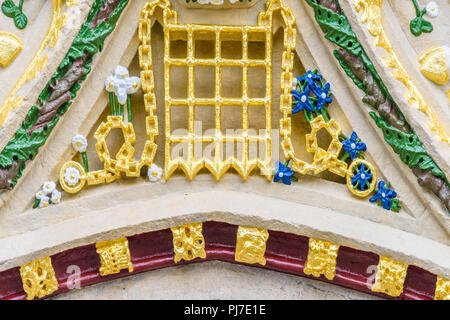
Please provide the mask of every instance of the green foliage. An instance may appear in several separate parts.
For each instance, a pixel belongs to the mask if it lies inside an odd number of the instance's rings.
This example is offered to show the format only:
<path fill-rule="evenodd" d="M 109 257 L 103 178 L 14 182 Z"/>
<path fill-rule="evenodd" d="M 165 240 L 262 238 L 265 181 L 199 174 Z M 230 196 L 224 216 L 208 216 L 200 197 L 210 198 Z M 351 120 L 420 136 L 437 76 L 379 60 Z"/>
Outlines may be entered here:
<path fill-rule="evenodd" d="M 11 0 L 5 0 L 2 4 L 1 9 L 2 7 L 2 12 L 8 17 L 13 18 L 15 24 L 17 28 L 22 29 L 26 27 L 28 20 L 26 16 L 23 12 L 22 10 L 23 0 L 20 1 L 19 6 L 16 6 L 14 2 Z"/>
<path fill-rule="evenodd" d="M 100 22 L 94 29 L 89 31 L 89 24 L 98 12 L 104 0 L 96 0 L 93 5 L 88 15 L 88 18 L 81 28 L 66 56 L 61 64 L 48 83 L 50 84 L 56 79 L 61 79 L 75 60 L 81 58 L 85 53 L 89 54 L 84 65 L 89 74 L 90 68 L 88 65 L 92 62 L 93 55 L 101 50 L 105 39 L 113 30 L 121 13 L 130 0 L 122 0 L 112 13 L 108 20 Z M 5 168 L 11 166 L 13 161 L 22 161 L 24 162 L 15 178 L 13 180 L 14 185 L 20 177 L 25 167 L 25 161 L 33 159 L 37 154 L 40 148 L 45 142 L 60 118 L 67 110 L 72 102 L 70 101 L 61 106 L 52 120 L 46 127 L 35 130 L 28 136 L 28 129 L 30 129 L 38 118 L 38 106 L 33 106 L 28 113 L 26 119 L 20 128 L 16 131 L 14 139 L 11 140 L 0 153 L 0 167 Z M 81 83 L 87 76 L 86 74 L 69 89 L 73 98 L 81 87 Z M 46 101 L 51 93 L 51 89 L 48 85 L 41 93 L 39 97 L 40 102 Z"/>
<path fill-rule="evenodd" d="M 422 170 L 429 171 L 434 175 L 443 179 L 447 185 L 449 184 L 444 173 L 442 171 L 427 153 L 427 152 L 421 143 L 417 135 L 413 133 L 405 133 L 388 124 L 384 119 L 378 116 L 373 112 L 369 113 L 378 127 L 382 129 L 385 141 L 392 147 L 394 151 L 400 156 L 401 160 L 411 168 L 418 165 Z"/>
<path fill-rule="evenodd" d="M 422 32 L 429 33 L 433 31 L 433 26 L 430 22 L 425 20 L 423 16 L 426 12 L 426 7 L 422 10 L 420 10 L 419 6 L 416 0 L 412 0 L 415 7 L 416 12 L 416 16 L 410 23 L 410 30 L 412 34 L 416 36 L 421 36 Z"/>

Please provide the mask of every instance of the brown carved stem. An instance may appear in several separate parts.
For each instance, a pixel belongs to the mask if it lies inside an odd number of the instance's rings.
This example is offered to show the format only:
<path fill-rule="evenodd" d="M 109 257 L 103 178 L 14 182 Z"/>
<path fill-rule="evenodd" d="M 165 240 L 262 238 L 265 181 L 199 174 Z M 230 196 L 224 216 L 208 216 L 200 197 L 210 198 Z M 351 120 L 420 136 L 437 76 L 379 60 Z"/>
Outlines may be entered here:
<path fill-rule="evenodd" d="M 12 181 L 13 177 L 17 175 L 19 170 L 23 163 L 24 162 L 21 162 L 13 161 L 11 166 L 6 168 L 0 168 L 0 189 L 7 189 L 11 190 L 14 186 L 14 184 Z"/>

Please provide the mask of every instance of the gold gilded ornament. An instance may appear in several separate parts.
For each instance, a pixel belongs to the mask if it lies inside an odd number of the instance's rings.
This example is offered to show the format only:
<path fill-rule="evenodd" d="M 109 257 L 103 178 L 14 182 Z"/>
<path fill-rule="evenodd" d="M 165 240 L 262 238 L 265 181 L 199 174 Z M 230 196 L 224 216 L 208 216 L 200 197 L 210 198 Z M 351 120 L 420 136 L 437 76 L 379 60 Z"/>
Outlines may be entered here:
<path fill-rule="evenodd" d="M 139 50 L 142 72 L 150 79 L 147 91 L 149 109 L 155 110 L 155 99 L 153 91 L 153 76 L 151 68 L 151 19 L 157 6 L 163 9 L 164 50 L 165 108 L 165 178 L 168 179 L 179 167 L 189 179 L 193 179 L 200 170 L 205 167 L 219 180 L 232 167 L 246 180 L 252 170 L 257 166 L 269 181 L 272 175 L 271 152 L 271 134 L 272 34 L 273 25 L 272 20 L 274 11 L 280 10 L 289 31 L 284 30 L 289 36 L 285 40 L 285 50 L 283 54 L 283 63 L 291 65 L 288 75 L 283 72 L 282 82 L 292 78 L 293 49 L 295 45 L 295 31 L 293 27 L 295 20 L 290 10 L 286 8 L 280 0 L 271 0 L 266 3 L 266 11 L 259 14 L 257 26 L 240 26 L 181 24 L 177 23 L 177 13 L 171 9 L 171 3 L 167 0 L 158 0 L 147 3 L 142 11 L 139 30 L 139 36 L 141 43 Z M 213 67 L 215 71 L 214 98 L 201 98 L 195 95 L 194 70 L 199 65 Z M 222 89 L 221 70 L 225 67 L 240 67 L 242 72 L 242 98 L 229 98 L 221 96 Z M 215 126 L 213 135 L 196 134 L 194 127 L 196 105 L 210 106 L 215 112 Z M 221 119 L 223 106 L 239 106 L 242 110 L 242 123 L 241 132 L 230 135 L 222 132 Z M 266 73 L 265 82 L 266 87 L 265 96 L 261 98 L 248 97 L 248 70 L 252 67 L 264 68 Z M 170 91 L 171 77 L 170 69 L 174 66 L 182 66 L 187 68 L 187 95 L 186 99 L 174 98 Z M 208 35 L 215 44 L 215 56 L 209 59 L 194 57 L 194 34 Z M 187 106 L 187 135 L 174 135 L 171 131 L 171 111 L 173 106 Z M 224 59 L 221 54 L 222 36 L 239 37 L 242 41 L 242 59 Z M 249 106 L 264 106 L 266 127 L 263 133 L 253 135 L 249 129 Z M 170 41 L 172 37 L 180 37 L 187 42 L 187 56 L 184 60 L 170 56 Z M 248 56 L 248 42 L 257 36 L 262 36 L 261 42 L 265 44 L 265 58 L 253 59 Z M 222 160 L 222 152 L 226 143 L 240 143 L 242 147 L 242 157 L 230 157 Z M 210 143 L 214 148 L 214 156 L 211 160 L 203 155 L 198 158 L 194 156 L 195 144 Z M 265 156 L 249 159 L 249 143 L 264 144 Z M 183 157 L 171 157 L 174 144 L 187 145 L 187 154 Z"/>
<path fill-rule="evenodd" d="M 375 45 L 384 48 L 389 56 L 382 59 L 385 65 L 390 68 L 394 69 L 391 74 L 396 79 L 403 83 L 408 90 L 405 94 L 406 99 L 409 105 L 421 111 L 428 117 L 429 121 L 428 125 L 430 130 L 441 140 L 450 145 L 450 138 L 434 113 L 431 107 L 425 100 L 423 96 L 407 72 L 402 65 L 389 40 L 384 29 L 382 21 L 382 8 L 383 0 L 353 0 L 357 12 L 360 14 L 362 22 L 367 23 L 367 28 L 371 35 L 375 37 Z"/>
<path fill-rule="evenodd" d="M 380 292 L 395 297 L 399 296 L 403 291 L 403 287 L 407 272 L 408 265 L 398 262 L 382 256 L 380 256 L 375 281 L 371 289 L 374 292 Z"/>
<path fill-rule="evenodd" d="M 436 288 L 434 298 L 434 300 L 450 300 L 450 280 L 444 278 L 439 276 L 437 276 Z"/>
<path fill-rule="evenodd" d="M 202 223 L 193 223 L 171 228 L 173 239 L 174 255 L 175 253 L 174 259 L 175 263 L 176 263 L 182 260 L 186 260 L 188 261 L 198 257 L 201 258 L 206 258 L 205 246 L 205 242 L 204 238 L 202 234 Z"/>
<path fill-rule="evenodd" d="M 35 298 L 42 298 L 49 295 L 58 290 L 58 284 L 52 264 L 50 257 L 46 257 L 24 265 L 20 267 L 20 272 L 22 280 L 24 290 L 27 295 L 27 300 L 31 300 Z"/>
<path fill-rule="evenodd" d="M 20 38 L 13 34 L 12 33 L 0 31 L 0 66 L 5 67 L 12 63 L 12 62 L 21 51 L 23 47 L 23 43 Z"/>
<path fill-rule="evenodd" d="M 262 265 L 266 265 L 266 260 L 264 256 L 266 249 L 266 245 L 269 235 L 268 231 L 266 229 L 253 227 L 247 227 L 239 226 L 237 233 L 237 238 L 235 256 L 235 261 L 247 263 L 251 264 L 258 263 Z"/>
<path fill-rule="evenodd" d="M 47 54 L 43 54 L 44 50 L 50 47 L 54 47 L 59 40 L 59 36 L 60 32 L 67 20 L 67 15 L 62 13 L 63 5 L 62 6 L 63 0 L 52 0 L 52 17 L 50 25 L 46 35 L 45 36 L 33 58 L 15 85 L 5 101 L 0 107 L 0 128 L 4 124 L 8 117 L 9 112 L 13 109 L 19 107 L 24 97 L 20 96 L 16 97 L 16 94 L 22 86 L 26 84 L 29 80 L 34 79 L 37 75 L 45 66 L 48 60 Z"/>
<path fill-rule="evenodd" d="M 340 246 L 336 244 L 326 241 L 317 239 L 309 238 L 309 247 L 307 259 L 303 272 L 308 275 L 313 275 L 314 277 L 318 277 L 323 274 L 328 280 L 332 280 L 335 276 L 336 272 L 336 267 L 338 252 Z"/>
<path fill-rule="evenodd" d="M 123 269 L 128 269 L 129 273 L 133 271 L 133 266 L 131 260 L 127 237 L 118 239 L 98 242 L 96 244 L 96 250 L 100 258 L 101 264 L 99 271 L 101 276 L 105 276 L 111 274 L 119 273 Z"/>
<path fill-rule="evenodd" d="M 445 85 L 448 80 L 448 69 L 446 55 L 444 48 L 440 47 L 433 47 L 423 52 L 418 58 L 418 62 L 422 65 L 420 65 L 420 70 L 425 77 L 439 85 Z"/>

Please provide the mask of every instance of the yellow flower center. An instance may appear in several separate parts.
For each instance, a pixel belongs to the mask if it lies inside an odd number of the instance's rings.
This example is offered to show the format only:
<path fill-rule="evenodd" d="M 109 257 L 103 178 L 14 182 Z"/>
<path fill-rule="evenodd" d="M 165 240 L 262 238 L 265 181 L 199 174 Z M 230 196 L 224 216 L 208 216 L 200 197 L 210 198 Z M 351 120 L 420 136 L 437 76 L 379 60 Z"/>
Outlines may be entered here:
<path fill-rule="evenodd" d="M 82 143 L 78 141 L 76 144 L 79 149 L 82 145 Z"/>
<path fill-rule="evenodd" d="M 75 179 L 75 175 L 73 174 L 71 174 L 70 177 L 71 179 Z"/>
<path fill-rule="evenodd" d="M 123 72 L 122 76 L 125 80 L 126 77 L 126 74 L 124 73 Z"/>
<path fill-rule="evenodd" d="M 55 201 L 58 201 L 60 199 L 57 197 L 55 197 Z"/>
<path fill-rule="evenodd" d="M 113 89 L 114 86 L 112 82 L 109 83 L 109 88 L 112 89 Z"/>
<path fill-rule="evenodd" d="M 155 177 L 159 176 L 158 175 L 158 173 L 156 170 L 152 172 L 152 176 Z"/>
<path fill-rule="evenodd" d="M 137 82 L 133 82 L 133 88 L 137 88 Z"/>
<path fill-rule="evenodd" d="M 43 206 L 44 204 L 44 207 L 46 207 L 50 204 L 48 202 L 44 202 Z"/>

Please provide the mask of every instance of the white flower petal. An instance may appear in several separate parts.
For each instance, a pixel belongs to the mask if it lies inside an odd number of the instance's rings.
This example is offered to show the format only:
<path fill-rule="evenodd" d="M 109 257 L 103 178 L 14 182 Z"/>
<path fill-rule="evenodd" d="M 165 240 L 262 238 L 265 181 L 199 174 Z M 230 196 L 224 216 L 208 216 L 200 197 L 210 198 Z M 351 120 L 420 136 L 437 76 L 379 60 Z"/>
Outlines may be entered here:
<path fill-rule="evenodd" d="M 42 191 L 46 194 L 50 194 L 55 190 L 56 186 L 56 184 L 55 183 L 51 181 L 46 181 L 48 182 L 44 182 L 43 186 L 43 190 Z"/>
<path fill-rule="evenodd" d="M 140 84 L 140 79 L 137 77 L 130 77 L 126 79 L 127 87 L 126 91 L 128 94 L 132 94 L 136 92 L 139 88 Z"/>
<path fill-rule="evenodd" d="M 80 178 L 80 172 L 74 167 L 71 167 L 67 168 L 64 174 L 64 179 L 66 183 L 70 186 L 74 186 L 75 185 L 79 182 Z"/>
<path fill-rule="evenodd" d="M 85 152 L 87 148 L 88 145 L 87 140 L 85 137 L 79 134 L 78 134 L 74 136 L 72 140 L 72 145 L 75 150 L 79 152 Z"/>
<path fill-rule="evenodd" d="M 105 87 L 106 91 L 111 92 L 115 91 L 114 90 L 114 85 L 115 87 L 114 81 L 115 83 L 115 77 L 111 75 L 111 76 L 108 77 L 105 81 Z"/>
<path fill-rule="evenodd" d="M 148 170 L 148 176 L 150 181 L 152 182 L 156 182 L 160 180 L 162 176 L 162 169 L 158 166 L 154 164 L 152 164 Z"/>
<path fill-rule="evenodd" d="M 127 93 L 125 88 L 118 88 L 115 93 L 117 97 L 119 103 L 121 104 L 125 104 L 127 99 Z"/>
<path fill-rule="evenodd" d="M 41 198 L 45 197 L 45 195 L 44 191 L 38 191 L 40 192 L 36 193 L 36 196 L 35 194 L 36 199 L 43 199 Z"/>
<path fill-rule="evenodd" d="M 211 1 L 209 0 L 198 0 L 198 3 L 204 5 L 202 4 L 207 4 Z"/>
<path fill-rule="evenodd" d="M 129 77 L 129 73 L 127 69 L 128 68 L 126 68 L 122 66 L 118 65 L 115 69 L 114 74 L 117 80 L 118 79 L 125 79 Z"/>
<path fill-rule="evenodd" d="M 432 1 L 426 5 L 426 14 L 431 17 L 435 17 L 438 16 L 439 12 L 439 8 L 436 2 Z"/>
<path fill-rule="evenodd" d="M 40 199 L 39 208 L 44 208 L 49 206 L 49 198 L 46 196 Z"/>
<path fill-rule="evenodd" d="M 61 199 L 61 193 L 59 191 L 55 189 L 52 194 L 51 196 L 51 200 L 53 204 L 57 204 L 60 203 Z"/>

